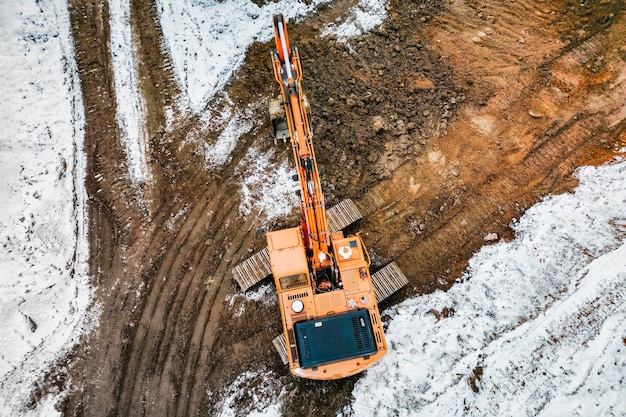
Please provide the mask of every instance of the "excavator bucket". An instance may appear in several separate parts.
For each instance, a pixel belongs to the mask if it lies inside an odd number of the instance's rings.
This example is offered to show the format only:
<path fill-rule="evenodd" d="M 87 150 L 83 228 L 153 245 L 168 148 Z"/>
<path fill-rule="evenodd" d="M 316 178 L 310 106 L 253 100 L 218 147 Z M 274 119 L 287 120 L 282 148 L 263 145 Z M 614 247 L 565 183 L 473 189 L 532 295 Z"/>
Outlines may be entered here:
<path fill-rule="evenodd" d="M 274 143 L 276 144 L 282 140 L 284 144 L 290 140 L 290 136 L 289 129 L 286 118 L 285 108 L 280 97 L 276 99 L 270 99 L 269 104 L 269 110 L 270 120 L 272 124 L 274 135 Z"/>

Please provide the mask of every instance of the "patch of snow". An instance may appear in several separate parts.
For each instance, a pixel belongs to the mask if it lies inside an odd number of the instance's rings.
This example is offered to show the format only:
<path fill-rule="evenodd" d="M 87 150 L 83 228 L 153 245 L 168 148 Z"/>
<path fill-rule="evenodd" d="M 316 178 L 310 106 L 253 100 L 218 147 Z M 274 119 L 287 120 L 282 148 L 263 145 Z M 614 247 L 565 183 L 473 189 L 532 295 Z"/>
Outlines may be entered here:
<path fill-rule="evenodd" d="M 214 101 L 208 109 L 200 115 L 201 124 L 204 129 L 217 130 L 223 129 L 224 127 L 232 117 L 234 110 L 233 111 L 234 104 L 226 92 L 218 92 Z"/>
<path fill-rule="evenodd" d="M 387 16 L 386 0 L 362 0 L 343 16 L 337 19 L 337 21 L 329 24 L 322 32 L 323 37 L 331 35 L 335 35 L 339 40 L 344 42 L 350 38 L 354 38 L 371 30 L 381 25 Z"/>
<path fill-rule="evenodd" d="M 615 415 L 623 413 L 623 398 L 626 393 L 626 348 L 623 341 L 626 318 L 626 213 L 626 164 L 622 162 L 597 168 L 587 167 L 578 171 L 580 182 L 574 193 L 549 197 L 528 210 L 515 226 L 516 239 L 484 247 L 472 259 L 462 280 L 448 291 L 413 298 L 384 313 L 392 318 L 386 333 L 390 350 L 380 363 L 369 369 L 353 390 L 354 402 L 347 412 L 356 415 L 438 416 Z M 447 317 L 439 314 L 445 310 L 450 313 Z"/>
<path fill-rule="evenodd" d="M 220 119 L 226 119 L 228 120 L 215 143 L 205 145 L 205 159 L 209 167 L 221 166 L 230 160 L 232 152 L 241 136 L 247 133 L 252 129 L 253 125 L 254 106 L 250 105 L 246 110 L 233 112 L 232 108 L 226 107 L 222 112 Z"/>
<path fill-rule="evenodd" d="M 282 385 L 274 373 L 266 369 L 262 369 L 258 371 L 249 371 L 239 375 L 235 381 L 228 388 L 220 410 L 217 415 L 220 417 L 232 417 L 242 415 L 260 417 L 276 416 L 281 415 L 281 405 L 286 392 Z"/>
<path fill-rule="evenodd" d="M 247 291 L 244 295 L 247 301 L 254 302 L 273 303 L 276 298 L 275 287 L 271 284 L 261 284 L 257 290 Z"/>
<path fill-rule="evenodd" d="M 148 139 L 144 128 L 145 122 L 145 104 L 143 98 L 138 89 L 138 77 L 130 21 L 130 0 L 114 0 L 109 2 L 109 12 L 110 40 L 116 101 L 116 114 L 122 143 L 125 148 L 130 178 L 133 183 L 140 184 L 150 179 L 150 174 L 146 160 L 146 143 Z"/>
<path fill-rule="evenodd" d="M 296 174 L 295 168 L 291 167 L 287 161 L 283 161 L 278 166 L 270 160 L 273 155 L 273 150 L 265 155 L 255 148 L 251 148 L 242 160 L 237 169 L 243 176 L 240 193 L 242 200 L 239 211 L 246 216 L 257 210 L 265 215 L 268 221 L 291 213 L 294 208 L 298 207 L 298 199 L 296 192 L 299 188 L 298 182 L 293 180 L 292 176 Z"/>
<path fill-rule="evenodd" d="M 0 415 L 56 415 L 53 405 L 56 395 L 63 395 L 53 387 L 52 395 L 35 401 L 27 411 L 35 387 L 58 358 L 69 352 L 94 322 L 86 313 L 92 294 L 88 276 L 88 255 L 86 199 L 84 184 L 86 162 L 83 152 L 84 119 L 82 97 L 76 64 L 67 4 L 62 0 L 43 2 L 32 0 L 18 2 L 0 0 L 0 88 L 3 98 L 3 108 L 0 114 L 0 167 L 2 204 L 0 210 L 0 321 L 4 325 L 0 337 Z"/>
<path fill-rule="evenodd" d="M 201 1 L 185 0 L 157 0 L 158 13 L 166 45 L 171 56 L 175 73 L 184 96 L 183 100 L 193 113 L 200 113 L 206 105 L 226 84 L 242 65 L 248 48 L 255 41 L 265 42 L 272 38 L 273 34 L 271 16 L 281 12 L 287 19 L 301 17 L 311 12 L 320 4 L 329 0 L 313 0 L 309 2 L 294 0 L 281 0 L 269 2 L 260 7 L 248 0 Z"/>
<path fill-rule="evenodd" d="M 244 293 L 237 293 L 229 295 L 227 299 L 229 302 L 229 309 L 232 310 L 237 305 L 236 309 L 232 314 L 233 317 L 239 317 L 244 313 L 246 304 L 249 303 L 262 303 L 263 305 L 270 306 L 278 304 L 274 285 L 269 283 L 260 285 L 257 289 L 247 291 Z M 245 300 L 245 302 L 241 301 Z"/>
<path fill-rule="evenodd" d="M 169 231 L 173 231 L 176 225 L 185 214 L 189 211 L 189 207 L 188 205 L 184 205 L 184 206 L 180 208 L 178 212 L 176 214 L 172 213 L 169 219 L 165 222 L 165 226 Z"/>

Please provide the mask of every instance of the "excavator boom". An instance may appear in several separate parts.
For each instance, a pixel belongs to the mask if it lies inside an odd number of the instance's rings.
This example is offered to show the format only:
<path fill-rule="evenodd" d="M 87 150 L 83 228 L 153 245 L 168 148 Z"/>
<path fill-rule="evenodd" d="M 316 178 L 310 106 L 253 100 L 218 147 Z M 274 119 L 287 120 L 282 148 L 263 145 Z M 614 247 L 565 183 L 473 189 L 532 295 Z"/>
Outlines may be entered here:
<path fill-rule="evenodd" d="M 302 227 L 305 233 L 304 240 L 310 255 L 314 271 L 320 270 L 331 267 L 330 238 L 328 223 L 316 159 L 313 147 L 313 138 L 309 122 L 305 97 L 301 90 L 302 72 L 298 50 L 290 48 L 286 26 L 282 15 L 276 15 L 274 19 L 274 26 L 276 50 L 272 52 L 272 58 L 275 77 L 281 89 L 282 102 L 290 134 L 290 138 L 300 184 L 300 204 L 302 215 Z"/>

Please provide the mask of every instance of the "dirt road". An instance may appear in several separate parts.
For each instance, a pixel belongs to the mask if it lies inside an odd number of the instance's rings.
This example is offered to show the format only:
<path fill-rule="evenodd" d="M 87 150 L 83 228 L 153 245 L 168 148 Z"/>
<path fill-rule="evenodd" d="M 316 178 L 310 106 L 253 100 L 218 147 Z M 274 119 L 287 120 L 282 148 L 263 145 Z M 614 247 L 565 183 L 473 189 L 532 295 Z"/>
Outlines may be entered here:
<path fill-rule="evenodd" d="M 543 196 L 568 190 L 574 185 L 571 175 L 577 166 L 609 160 L 616 149 L 626 145 L 626 48 L 623 42 L 626 25 L 623 1 L 574 2 L 570 1 L 389 1 L 389 16 L 381 28 L 346 43 L 319 37 L 320 28 L 357 2 L 341 0 L 289 28 L 292 42 L 299 45 L 305 76 L 304 85 L 312 105 L 318 162 L 324 170 L 328 204 L 352 197 L 367 215 L 360 225 L 376 266 L 396 260 L 410 279 L 410 286 L 392 298 L 387 306 L 412 295 L 450 287 L 489 232 L 510 238 L 509 223 Z M 273 375 L 274 386 L 266 387 L 261 374 L 251 376 L 236 397 L 242 415 L 253 406 L 254 394 L 283 390 L 286 415 L 335 415 L 348 401 L 356 377 L 326 384 L 292 378 L 271 348 L 271 339 L 281 331 L 275 303 L 253 303 L 242 297 L 229 272 L 233 266 L 264 245 L 263 218 L 239 214 L 239 164 L 249 147 L 270 148 L 267 114 L 259 111 L 254 128 L 240 139 L 228 164 L 208 170 L 202 149 L 217 138 L 219 130 L 205 137 L 199 116 L 186 116 L 177 106 L 178 89 L 162 37 L 155 6 L 151 2 L 131 1 L 131 15 L 139 63 L 140 87 L 146 103 L 151 181 L 141 186 L 130 182 L 115 116 L 115 101 L 109 45 L 107 2 L 70 0 L 70 11 L 85 104 L 91 256 L 91 271 L 101 312 L 100 329 L 84 341 L 69 360 L 68 377 L 74 389 L 62 406 L 65 416 L 191 416 L 216 414 L 236 377 L 249 370 Z M 269 61 L 269 44 L 252 45 L 243 68 L 225 91 L 240 108 L 277 94 Z M 289 148 L 277 149 L 276 158 L 288 158 Z M 165 109 L 172 109 L 174 121 L 168 128 Z"/>

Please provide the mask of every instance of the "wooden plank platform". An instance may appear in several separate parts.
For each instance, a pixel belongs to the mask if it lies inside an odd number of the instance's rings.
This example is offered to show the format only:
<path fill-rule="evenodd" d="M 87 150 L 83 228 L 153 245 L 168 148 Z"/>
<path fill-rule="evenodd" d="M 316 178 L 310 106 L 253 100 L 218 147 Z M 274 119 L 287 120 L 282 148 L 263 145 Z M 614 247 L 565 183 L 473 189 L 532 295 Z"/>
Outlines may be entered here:
<path fill-rule="evenodd" d="M 363 217 L 358 208 L 351 199 L 345 199 L 336 205 L 326 210 L 328 221 L 328 225 L 331 232 L 336 232 L 342 230 L 353 223 L 359 220 Z"/>
<path fill-rule="evenodd" d="M 283 364 L 287 365 L 288 361 L 285 338 L 284 333 L 274 338 L 272 342 L 282 360 Z"/>
<path fill-rule="evenodd" d="M 371 277 L 378 304 L 403 287 L 408 284 L 408 280 L 394 261 L 375 273 Z"/>
<path fill-rule="evenodd" d="M 271 267 L 268 249 L 266 248 L 252 256 L 233 268 L 232 272 L 235 279 L 244 292 L 271 274 Z"/>

